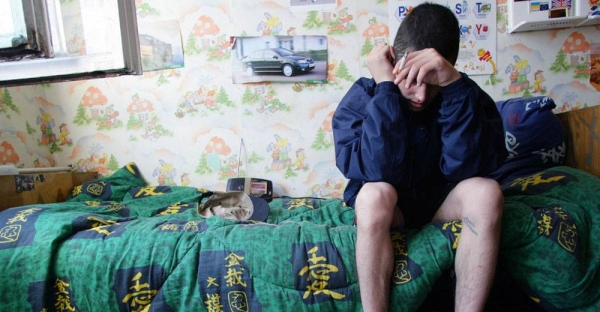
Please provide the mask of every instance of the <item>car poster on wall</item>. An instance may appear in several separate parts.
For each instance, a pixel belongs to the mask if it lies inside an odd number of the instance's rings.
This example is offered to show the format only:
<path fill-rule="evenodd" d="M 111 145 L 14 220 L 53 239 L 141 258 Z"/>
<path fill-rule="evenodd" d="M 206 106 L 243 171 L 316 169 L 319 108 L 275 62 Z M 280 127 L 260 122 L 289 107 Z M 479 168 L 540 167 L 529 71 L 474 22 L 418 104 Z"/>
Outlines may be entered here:
<path fill-rule="evenodd" d="M 455 66 L 458 70 L 471 75 L 484 75 L 497 74 L 496 61 L 497 61 L 496 40 L 496 17 L 497 11 L 496 0 L 461 0 L 457 1 L 435 0 L 430 1 L 436 3 L 446 6 L 454 12 L 459 22 L 459 29 L 461 38 L 459 55 Z M 402 21 L 410 11 L 414 7 L 421 3 L 421 0 L 388 0 L 388 7 L 390 35 L 390 44 L 393 44 L 397 30 Z"/>
<path fill-rule="evenodd" d="M 179 68 L 184 66 L 184 59 L 179 21 L 169 20 L 171 21 L 163 21 L 143 22 L 138 25 L 139 32 L 140 52 L 142 60 L 142 67 L 144 72 L 167 69 Z"/>
<path fill-rule="evenodd" d="M 251 83 L 268 81 L 273 82 L 282 82 L 327 83 L 327 36 L 257 36 L 255 37 L 232 37 L 233 46 L 232 51 L 232 69 L 233 83 Z"/>

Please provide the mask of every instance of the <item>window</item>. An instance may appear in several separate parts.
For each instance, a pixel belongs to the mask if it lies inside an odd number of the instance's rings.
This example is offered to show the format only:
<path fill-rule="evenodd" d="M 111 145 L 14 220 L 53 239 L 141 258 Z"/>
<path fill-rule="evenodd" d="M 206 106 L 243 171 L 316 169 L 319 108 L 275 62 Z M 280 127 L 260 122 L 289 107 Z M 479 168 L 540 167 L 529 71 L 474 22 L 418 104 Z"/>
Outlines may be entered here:
<path fill-rule="evenodd" d="M 27 35 L 21 2 L 17 0 L 0 0 L 0 48 L 3 49 L 13 47 L 13 39 L 15 44 L 18 44 L 18 40 L 24 40 Z"/>
<path fill-rule="evenodd" d="M 50 0 L 0 0 L 0 86 L 7 86 L 112 76 L 126 74 L 142 74 L 142 69 L 135 6 L 134 0 L 74 0 L 70 1 Z"/>

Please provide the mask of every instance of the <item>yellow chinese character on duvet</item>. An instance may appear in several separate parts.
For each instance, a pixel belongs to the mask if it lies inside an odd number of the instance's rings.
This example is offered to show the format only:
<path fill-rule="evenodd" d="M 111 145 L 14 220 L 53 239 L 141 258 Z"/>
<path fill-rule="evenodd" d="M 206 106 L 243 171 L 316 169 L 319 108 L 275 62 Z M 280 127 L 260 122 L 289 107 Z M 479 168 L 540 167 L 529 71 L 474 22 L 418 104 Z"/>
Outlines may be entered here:
<path fill-rule="evenodd" d="M 346 295 L 332 291 L 327 288 L 328 282 L 331 278 L 330 273 L 336 273 L 340 270 L 337 266 L 327 263 L 327 258 L 323 256 L 316 256 L 319 248 L 315 246 L 308 251 L 310 264 L 302 268 L 298 275 L 302 276 L 307 275 L 306 280 L 312 282 L 308 285 L 302 299 L 308 298 L 311 293 L 315 295 L 324 294 L 332 297 L 335 299 L 343 299 Z"/>
<path fill-rule="evenodd" d="M 218 294 L 210 295 L 212 294 L 207 294 L 207 300 L 203 302 L 206 304 L 206 309 L 210 312 L 219 312 L 223 311 L 223 306 L 220 302 L 220 295 Z"/>
<path fill-rule="evenodd" d="M 228 260 L 228 264 L 225 266 L 229 267 L 236 266 L 241 266 L 241 261 L 245 259 L 244 258 L 243 256 L 240 256 L 232 252 L 224 259 L 227 260 Z"/>
<path fill-rule="evenodd" d="M 156 186 L 146 186 L 148 187 L 143 187 L 132 197 L 136 198 L 142 196 L 155 196 L 162 195 L 165 193 L 161 192 L 156 192 Z"/>
<path fill-rule="evenodd" d="M 71 301 L 69 294 L 69 290 L 70 284 L 60 279 L 56 279 L 55 286 L 57 290 L 56 295 L 57 295 L 55 304 L 54 305 L 56 311 L 75 311 L 75 308 L 72 306 Z"/>
<path fill-rule="evenodd" d="M 299 198 L 295 199 L 292 199 L 289 203 L 288 210 L 293 210 L 300 207 L 305 206 L 309 209 L 314 209 L 314 206 L 309 204 L 309 200 L 308 200 L 305 198 Z"/>
<path fill-rule="evenodd" d="M 23 223 L 27 222 L 27 217 L 38 211 L 42 210 L 38 208 L 31 208 L 29 209 L 25 209 L 18 212 L 14 217 L 9 219 L 6 224 L 11 224 L 17 222 L 23 222 Z"/>
<path fill-rule="evenodd" d="M 243 280 L 243 269 L 239 269 L 229 268 L 226 275 L 225 274 L 225 279 L 228 287 L 229 286 L 240 285 L 246 288 L 246 284 Z"/>
<path fill-rule="evenodd" d="M 143 276 L 141 272 L 138 272 L 132 279 L 131 281 L 136 283 L 130 287 L 133 291 L 128 294 L 122 301 L 124 303 L 128 303 L 132 310 L 133 311 L 143 311 L 147 310 L 150 306 L 151 301 L 153 297 L 157 294 L 157 290 L 151 289 L 149 283 L 140 283 L 140 280 Z"/>
<path fill-rule="evenodd" d="M 520 184 L 521 186 L 521 191 L 525 191 L 529 185 L 537 185 L 545 183 L 549 183 L 559 181 L 566 177 L 564 176 L 553 176 L 549 177 L 545 180 L 542 175 L 543 171 L 542 173 L 538 173 L 533 175 L 521 178 L 518 178 L 513 181 L 510 186 L 515 186 Z"/>

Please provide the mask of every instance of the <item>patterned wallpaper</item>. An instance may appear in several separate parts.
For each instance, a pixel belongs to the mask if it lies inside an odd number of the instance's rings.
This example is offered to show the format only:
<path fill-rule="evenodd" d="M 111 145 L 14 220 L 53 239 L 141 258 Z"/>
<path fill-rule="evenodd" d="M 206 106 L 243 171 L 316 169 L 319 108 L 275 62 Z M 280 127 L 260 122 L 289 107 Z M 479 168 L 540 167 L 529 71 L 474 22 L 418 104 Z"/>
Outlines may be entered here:
<path fill-rule="evenodd" d="M 138 23 L 172 21 L 179 23 L 184 57 L 184 67 L 147 72 L 143 75 L 5 88 L 0 89 L 0 163 L 28 167 L 75 166 L 79 170 L 95 170 L 106 176 L 130 161 L 135 161 L 150 184 L 186 185 L 224 191 L 227 178 L 239 176 L 261 177 L 272 180 L 277 194 L 292 196 L 341 197 L 346 181 L 335 166 L 332 141 L 331 118 L 338 103 L 355 79 L 368 73 L 365 64 L 366 56 L 374 44 L 389 37 L 387 0 L 338 0 L 329 10 L 290 10 L 290 0 L 201 1 L 195 0 L 162 1 L 158 0 L 137 0 Z M 507 34 L 506 2 L 499 0 L 497 4 L 497 75 L 471 76 L 496 100 L 524 96 L 549 95 L 557 104 L 556 113 L 600 104 L 599 92 L 590 82 L 590 48 L 600 41 L 599 26 Z M 232 61 L 230 36 L 261 36 L 266 35 L 326 35 L 328 40 L 327 84 L 265 82 L 249 84 L 233 84 L 232 79 Z M 81 38 L 69 38 L 74 46 L 82 42 Z"/>

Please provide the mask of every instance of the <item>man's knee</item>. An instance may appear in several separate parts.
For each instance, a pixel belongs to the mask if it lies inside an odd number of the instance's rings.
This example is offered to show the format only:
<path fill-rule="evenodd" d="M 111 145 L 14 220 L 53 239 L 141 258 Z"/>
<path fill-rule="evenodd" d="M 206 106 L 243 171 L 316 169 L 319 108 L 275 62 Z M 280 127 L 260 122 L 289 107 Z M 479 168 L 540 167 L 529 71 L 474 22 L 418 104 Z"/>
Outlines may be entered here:
<path fill-rule="evenodd" d="M 356 201 L 357 205 L 369 203 L 369 204 L 374 203 L 385 206 L 395 206 L 397 201 L 397 194 L 395 188 L 391 184 L 384 182 L 370 182 L 364 184 L 358 193 Z"/>
<path fill-rule="evenodd" d="M 370 224 L 376 225 L 382 222 L 390 222 L 393 216 L 397 201 L 397 194 L 395 188 L 388 183 L 382 182 L 369 182 L 362 186 L 357 196 L 355 205 L 357 216 L 361 223 L 365 225 Z"/>
<path fill-rule="evenodd" d="M 502 210 L 504 199 L 501 188 L 495 180 L 481 177 L 475 177 L 463 181 L 458 184 L 456 188 L 460 188 L 459 193 L 466 204 L 464 208 L 468 210 L 463 214 L 468 214 L 474 212 L 480 214 L 485 214 L 492 218 L 500 218 L 502 214 Z"/>

